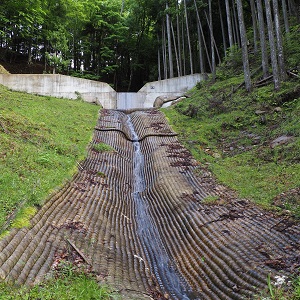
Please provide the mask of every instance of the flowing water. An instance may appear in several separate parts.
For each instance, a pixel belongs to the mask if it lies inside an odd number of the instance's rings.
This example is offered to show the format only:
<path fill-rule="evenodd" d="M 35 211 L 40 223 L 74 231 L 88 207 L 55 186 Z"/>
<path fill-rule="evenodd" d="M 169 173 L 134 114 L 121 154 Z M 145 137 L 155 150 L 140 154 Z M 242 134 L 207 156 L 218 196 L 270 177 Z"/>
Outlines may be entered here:
<path fill-rule="evenodd" d="M 149 207 L 146 200 L 142 195 L 142 193 L 145 189 L 144 166 L 144 157 L 141 151 L 140 144 L 138 140 L 138 136 L 131 121 L 130 116 L 128 116 L 127 125 L 131 132 L 132 136 L 134 151 L 134 185 L 133 198 L 135 202 L 136 210 L 137 231 L 142 244 L 147 259 L 155 275 L 162 290 L 170 294 L 174 299 L 183 300 L 197 299 L 195 297 L 191 297 L 192 292 L 188 290 L 188 285 L 180 275 L 175 265 L 167 251 L 159 235 L 159 232 L 157 227 L 149 212 Z"/>

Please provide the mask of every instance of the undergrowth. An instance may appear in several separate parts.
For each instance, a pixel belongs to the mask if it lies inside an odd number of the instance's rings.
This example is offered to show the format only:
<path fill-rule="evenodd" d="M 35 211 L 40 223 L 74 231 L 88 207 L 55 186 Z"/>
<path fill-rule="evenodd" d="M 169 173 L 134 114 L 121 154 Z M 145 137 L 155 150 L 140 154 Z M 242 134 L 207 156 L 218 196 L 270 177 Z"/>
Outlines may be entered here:
<path fill-rule="evenodd" d="M 36 208 L 43 204 L 44 199 L 67 179 L 71 179 L 76 170 L 76 164 L 86 156 L 86 147 L 91 139 L 93 128 L 96 123 L 99 107 L 80 101 L 42 97 L 23 93 L 13 92 L 0 85 L 0 166 L 1 170 L 0 177 L 0 228 L 2 235 L 11 224 L 16 227 L 21 227 L 29 225 L 29 219 L 34 213 Z"/>
<path fill-rule="evenodd" d="M 76 300 L 89 300 L 96 299 L 101 300 L 112 299 L 112 293 L 107 286 L 100 286 L 95 277 L 77 269 L 70 264 L 66 264 L 61 266 L 60 270 L 55 272 L 54 276 L 40 284 L 32 286 L 19 286 L 1 282 L 0 285 L 0 300 L 7 300 L 41 299 L 45 300 L 67 300 L 71 299 Z"/>
<path fill-rule="evenodd" d="M 300 121 L 300 80 L 291 80 L 283 84 L 282 88 L 279 92 L 275 92 L 272 85 L 254 89 L 251 93 L 247 93 L 243 88 L 235 89 L 243 80 L 242 75 L 225 79 L 219 79 L 216 83 L 206 82 L 200 84 L 190 92 L 190 97 L 172 107 L 163 110 L 172 126 L 180 135 L 181 140 L 199 162 L 212 171 L 220 182 L 238 191 L 240 196 L 249 198 L 266 208 L 278 210 L 289 210 L 295 216 L 300 218 Z M 279 142 L 275 141 L 280 138 Z"/>
<path fill-rule="evenodd" d="M 253 300 L 299 300 L 300 298 L 300 277 L 295 278 L 289 281 L 288 282 L 288 286 L 285 282 L 286 280 L 286 276 L 279 277 L 281 276 L 277 276 L 273 282 L 270 277 L 271 276 L 268 276 L 267 281 L 267 289 L 254 296 Z"/>
<path fill-rule="evenodd" d="M 95 144 L 92 145 L 92 149 L 97 152 L 110 152 L 114 151 L 114 148 L 109 145 L 102 142 Z"/>

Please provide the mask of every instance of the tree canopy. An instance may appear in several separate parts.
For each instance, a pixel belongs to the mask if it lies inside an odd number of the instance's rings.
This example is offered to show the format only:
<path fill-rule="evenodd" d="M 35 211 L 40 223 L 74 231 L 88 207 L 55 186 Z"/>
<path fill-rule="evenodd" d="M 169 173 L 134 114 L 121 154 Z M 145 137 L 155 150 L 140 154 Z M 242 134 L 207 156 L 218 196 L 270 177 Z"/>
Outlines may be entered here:
<path fill-rule="evenodd" d="M 300 19 L 299 15 L 300 5 L 293 0 L 227 0 L 223 1 L 199 0 L 40 0 L 31 1 L 2 0 L 0 4 L 0 59 L 12 62 L 20 56 L 27 58 L 28 65 L 36 62 L 44 64 L 44 72 L 58 72 L 108 82 L 120 91 L 137 91 L 146 81 L 150 81 L 202 72 L 212 73 L 213 81 L 216 77 L 216 65 L 224 65 L 230 69 L 239 61 L 245 64 L 237 69 L 245 73 L 245 86 L 249 90 L 252 86 L 249 61 L 255 61 L 262 66 L 264 79 L 273 75 L 275 88 L 279 89 L 281 83 L 285 78 L 287 68 L 300 68 L 300 55 L 288 55 L 297 52 L 300 42 Z"/>

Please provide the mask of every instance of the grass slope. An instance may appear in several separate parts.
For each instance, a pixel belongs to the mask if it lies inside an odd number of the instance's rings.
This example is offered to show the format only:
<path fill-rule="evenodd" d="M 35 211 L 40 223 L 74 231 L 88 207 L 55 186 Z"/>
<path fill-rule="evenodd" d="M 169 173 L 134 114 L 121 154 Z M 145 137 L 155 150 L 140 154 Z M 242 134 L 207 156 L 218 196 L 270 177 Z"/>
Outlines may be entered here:
<path fill-rule="evenodd" d="M 243 76 L 237 76 L 212 83 L 206 82 L 191 91 L 191 97 L 164 111 L 170 122 L 179 133 L 183 142 L 197 159 L 201 163 L 212 171 L 220 182 L 238 191 L 240 197 L 250 198 L 258 204 L 268 208 L 272 208 L 290 210 L 292 214 L 300 218 L 300 81 L 294 80 L 285 83 L 279 92 L 274 92 L 272 85 L 254 89 L 252 93 L 247 93 L 243 88 L 232 93 L 233 88 L 237 87 L 243 80 Z M 276 143 L 275 140 L 280 137 L 286 137 Z"/>
<path fill-rule="evenodd" d="M 63 183 L 65 179 L 70 179 L 76 170 L 76 163 L 83 159 L 97 119 L 99 107 L 84 102 L 31 95 L 23 93 L 13 92 L 0 85 L 0 166 L 1 170 L 0 177 L 0 225 L 3 231 L 9 225 L 16 227 L 21 227 L 29 224 L 29 218 L 43 202 L 52 191 Z"/>

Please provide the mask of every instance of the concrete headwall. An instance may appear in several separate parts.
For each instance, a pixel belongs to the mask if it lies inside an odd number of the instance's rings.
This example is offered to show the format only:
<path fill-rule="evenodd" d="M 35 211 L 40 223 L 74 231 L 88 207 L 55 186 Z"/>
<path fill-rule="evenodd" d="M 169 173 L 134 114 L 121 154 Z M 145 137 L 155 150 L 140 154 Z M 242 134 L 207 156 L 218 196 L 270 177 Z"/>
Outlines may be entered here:
<path fill-rule="evenodd" d="M 194 74 L 190 75 L 157 81 L 147 83 L 136 93 L 118 93 L 117 102 L 117 109 L 140 108 L 152 108 L 157 97 L 167 98 L 166 99 L 179 97 L 184 95 L 184 93 L 191 89 L 199 82 L 208 79 L 207 74 Z"/>
<path fill-rule="evenodd" d="M 153 107 L 154 102 L 157 97 L 168 98 L 180 97 L 187 91 L 195 86 L 199 82 L 207 79 L 207 74 L 197 74 L 180 77 L 158 81 L 148 83 L 136 93 L 118 93 L 106 83 L 62 75 L 50 74 L 0 74 L 0 84 L 6 86 L 12 90 L 47 96 L 61 97 L 69 99 L 73 99 L 82 98 L 84 101 L 97 103 L 108 109 L 122 109 L 149 108 Z"/>
<path fill-rule="evenodd" d="M 143 99 L 143 107 L 153 107 L 153 104 L 157 97 L 170 98 L 179 97 L 184 95 L 184 93 L 191 89 L 199 82 L 207 79 L 207 74 L 194 74 L 185 76 L 168 79 L 152 82 L 146 84 L 137 92 L 140 94 L 140 98 Z"/>
<path fill-rule="evenodd" d="M 90 102 L 94 102 L 106 108 L 111 109 L 116 108 L 117 98 L 116 91 L 106 83 L 72 77 L 68 76 L 52 74 L 0 74 L 0 84 L 8 87 L 13 90 L 36 94 L 38 95 L 51 96 L 60 98 L 61 97 L 69 99 L 76 99 L 80 97 L 85 101 Z"/>

